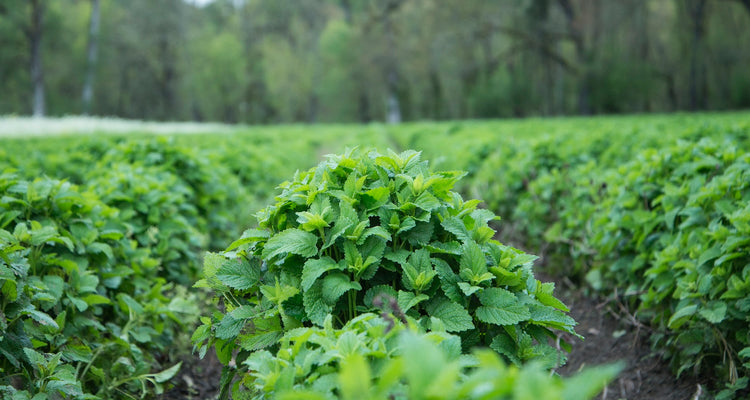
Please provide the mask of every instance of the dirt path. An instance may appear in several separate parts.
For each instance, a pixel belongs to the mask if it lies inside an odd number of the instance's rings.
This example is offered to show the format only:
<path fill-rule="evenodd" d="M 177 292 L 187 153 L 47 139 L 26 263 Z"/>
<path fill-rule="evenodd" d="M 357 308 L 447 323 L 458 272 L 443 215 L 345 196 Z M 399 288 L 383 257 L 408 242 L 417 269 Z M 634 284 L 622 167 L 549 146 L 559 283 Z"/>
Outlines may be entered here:
<path fill-rule="evenodd" d="M 572 338 L 572 348 L 567 364 L 557 371 L 563 376 L 568 376 L 583 368 L 621 361 L 627 366 L 614 382 L 595 399 L 628 400 L 684 400 L 696 398 L 705 392 L 706 385 L 690 378 L 676 379 L 667 363 L 659 358 L 651 348 L 648 338 L 650 334 L 649 329 L 630 318 L 623 308 L 610 305 L 603 300 L 583 296 L 579 289 L 573 288 L 570 283 L 563 280 L 539 276 L 536 278 L 545 281 L 556 281 L 556 295 L 571 308 L 571 315 L 579 324 L 576 328 L 577 332 L 586 338 L 582 341 Z"/>

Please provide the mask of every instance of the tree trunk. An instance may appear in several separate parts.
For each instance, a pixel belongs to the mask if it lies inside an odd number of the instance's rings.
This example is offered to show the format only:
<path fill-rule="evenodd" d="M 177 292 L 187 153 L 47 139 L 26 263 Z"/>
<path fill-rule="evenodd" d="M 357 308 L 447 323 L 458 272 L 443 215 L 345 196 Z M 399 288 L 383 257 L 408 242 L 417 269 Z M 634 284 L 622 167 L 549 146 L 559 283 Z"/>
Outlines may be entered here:
<path fill-rule="evenodd" d="M 31 0 L 32 11 L 31 14 L 31 28 L 29 32 L 31 59 L 30 71 L 33 88 L 33 96 L 32 111 L 34 117 L 43 117 L 45 113 L 44 79 L 42 57 L 42 41 L 43 17 L 44 7 L 42 1 L 38 0 Z"/>
<path fill-rule="evenodd" d="M 688 11 L 690 15 L 692 24 L 691 51 L 691 56 L 689 78 L 689 93 L 690 109 L 693 111 L 705 108 L 706 103 L 705 80 L 705 67 L 700 56 L 702 52 L 702 46 L 705 29 L 705 12 L 706 0 L 698 0 L 690 3 Z"/>
<path fill-rule="evenodd" d="M 86 72 L 82 94 L 82 114 L 87 115 L 90 113 L 93 96 L 93 84 L 95 69 L 97 61 L 97 46 L 100 17 L 100 12 L 99 10 L 100 0 L 91 0 L 91 11 L 87 49 L 87 61 Z"/>
<path fill-rule="evenodd" d="M 571 36 L 575 46 L 576 55 L 582 71 L 578 95 L 578 104 L 579 114 L 588 115 L 592 113 L 591 99 L 590 98 L 591 86 L 590 55 L 590 51 L 586 48 L 584 34 L 581 25 L 580 17 L 576 12 L 570 0 L 557 0 L 562 9 L 568 21 L 569 32 Z"/>
<path fill-rule="evenodd" d="M 392 25 L 389 16 L 385 20 L 385 25 L 389 54 L 387 58 L 387 90 L 386 119 L 387 123 L 393 124 L 397 124 L 402 121 L 402 117 L 400 103 L 398 97 L 398 91 L 399 80 L 395 50 L 395 39 Z"/>

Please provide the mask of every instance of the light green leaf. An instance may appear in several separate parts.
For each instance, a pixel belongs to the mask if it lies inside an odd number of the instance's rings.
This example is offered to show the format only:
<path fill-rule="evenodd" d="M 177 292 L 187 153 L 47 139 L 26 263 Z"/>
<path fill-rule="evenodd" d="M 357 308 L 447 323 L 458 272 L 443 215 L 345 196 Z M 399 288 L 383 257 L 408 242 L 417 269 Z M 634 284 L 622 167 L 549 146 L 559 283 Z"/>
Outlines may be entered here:
<path fill-rule="evenodd" d="M 308 318 L 315 324 L 319 326 L 323 326 L 326 316 L 332 311 L 333 307 L 326 302 L 323 297 L 323 285 L 321 280 L 316 280 L 314 284 L 308 290 L 303 293 L 303 304 Z"/>
<path fill-rule="evenodd" d="M 274 286 L 268 285 L 264 285 L 260 287 L 262 294 L 270 301 L 276 304 L 280 304 L 299 293 L 299 289 L 295 287 L 286 285 L 281 285 L 277 280 Z"/>
<path fill-rule="evenodd" d="M 668 327 L 671 329 L 678 329 L 686 321 L 687 317 L 694 315 L 697 309 L 697 305 L 692 304 L 680 308 L 671 316 L 668 322 Z"/>
<path fill-rule="evenodd" d="M 179 370 L 181 366 L 182 362 L 178 362 L 178 363 L 171 367 L 165 370 L 153 375 L 154 380 L 157 382 L 162 383 L 167 381 L 176 375 Z"/>
<path fill-rule="evenodd" d="M 306 261 L 303 267 L 301 283 L 303 291 L 308 290 L 317 279 L 325 272 L 335 269 L 339 269 L 339 265 L 331 257 L 325 256 L 319 259 L 310 259 Z"/>
<path fill-rule="evenodd" d="M 485 256 L 478 244 L 472 240 L 465 243 L 463 247 L 463 253 L 460 259 L 460 271 L 459 275 L 465 280 L 470 280 L 473 278 L 478 277 L 488 272 L 487 269 L 487 261 Z"/>
<path fill-rule="evenodd" d="M 458 282 L 457 285 L 464 294 L 466 297 L 470 296 L 478 291 L 482 289 L 481 287 L 472 285 L 470 283 L 464 282 Z"/>
<path fill-rule="evenodd" d="M 466 227 L 463 221 L 459 218 L 454 216 L 443 220 L 441 224 L 444 228 L 446 230 L 456 236 L 457 239 L 464 243 L 472 241 L 472 236 Z"/>
<path fill-rule="evenodd" d="M 379 296 L 385 296 L 382 300 L 386 302 L 390 299 L 397 299 L 398 295 L 396 291 L 391 287 L 387 285 L 378 285 L 369 289 L 365 294 L 364 299 L 364 303 L 367 307 L 374 308 L 373 300 Z"/>
<path fill-rule="evenodd" d="M 273 331 L 252 335 L 241 335 L 239 338 L 239 345 L 242 349 L 253 352 L 265 348 L 269 347 L 277 343 L 283 335 L 283 331 Z"/>
<path fill-rule="evenodd" d="M 376 226 L 367 229 L 364 231 L 357 241 L 357 245 L 362 245 L 368 237 L 373 236 L 377 236 L 382 238 L 390 242 L 392 238 L 390 233 L 382 226 Z"/>
<path fill-rule="evenodd" d="M 463 303 L 466 298 L 460 291 L 461 290 L 458 285 L 459 281 L 459 277 L 453 271 L 448 263 L 441 259 L 435 258 L 433 261 L 435 268 L 440 280 L 440 286 L 446 296 L 452 301 L 459 303 Z"/>
<path fill-rule="evenodd" d="M 537 291 L 535 292 L 535 296 L 539 302 L 545 305 L 550 306 L 563 311 L 568 312 L 571 310 L 568 307 L 553 295 L 555 284 L 551 282 L 543 283 L 537 282 Z"/>
<path fill-rule="evenodd" d="M 324 301 L 328 304 L 334 305 L 341 296 L 348 291 L 353 289 L 358 290 L 362 289 L 361 285 L 357 282 L 350 280 L 349 276 L 341 272 L 336 272 L 327 275 L 322 281 L 322 293 Z"/>
<path fill-rule="evenodd" d="M 258 284 L 260 279 L 260 260 L 254 257 L 250 260 L 241 259 L 229 260 L 225 259 L 216 272 L 216 278 L 225 285 L 231 288 L 239 290 L 246 290 L 251 288 Z"/>
<path fill-rule="evenodd" d="M 339 375 L 339 383 L 341 390 L 342 399 L 347 400 L 365 400 L 371 398 L 371 372 L 368 363 L 361 354 L 353 353 L 348 356 L 342 361 L 341 368 Z"/>
<path fill-rule="evenodd" d="M 533 323 L 540 325 L 562 330 L 577 336 L 573 328 L 577 323 L 573 318 L 554 308 L 549 306 L 532 305 L 529 306 L 530 314 L 529 320 Z"/>
<path fill-rule="evenodd" d="M 317 245 L 318 237 L 311 233 L 295 228 L 290 228 L 271 237 L 265 245 L 262 254 L 264 259 L 269 259 L 283 253 L 288 253 L 300 255 L 304 257 L 311 257 L 318 253 Z"/>
<path fill-rule="evenodd" d="M 230 251 L 235 249 L 243 245 L 256 242 L 267 239 L 270 235 L 269 231 L 263 230 L 253 229 L 245 230 L 240 238 L 232 243 L 227 247 L 226 251 Z"/>
<path fill-rule="evenodd" d="M 481 291 L 478 296 L 483 306 L 477 308 L 476 313 L 477 318 L 485 322 L 503 326 L 504 325 L 512 325 L 530 319 L 531 314 L 527 306 L 521 304 L 513 293 L 501 288 L 489 288 Z"/>
<path fill-rule="evenodd" d="M 398 291 L 397 303 L 398 303 L 400 309 L 405 313 L 416 305 L 425 300 L 430 298 L 425 294 L 415 295 L 414 293 L 405 291 Z"/>
<path fill-rule="evenodd" d="M 424 210 L 430 212 L 434 210 L 440 206 L 441 202 L 430 193 L 424 190 L 413 202 L 415 206 Z"/>
<path fill-rule="evenodd" d="M 714 324 L 718 324 L 725 319 L 727 310 L 727 306 L 725 302 L 717 301 L 710 301 L 698 311 L 700 315 L 704 317 L 708 321 Z"/>
<path fill-rule="evenodd" d="M 362 204 L 367 211 L 372 210 L 380 207 L 389 201 L 390 191 L 387 187 L 378 187 L 369 190 L 362 194 Z"/>
<path fill-rule="evenodd" d="M 103 296 L 98 294 L 88 294 L 90 295 L 83 296 L 81 299 L 86 302 L 89 306 L 101 304 L 112 304 L 111 300 L 106 297 Z"/>
<path fill-rule="evenodd" d="M 47 314 L 38 310 L 28 310 L 23 313 L 28 315 L 35 321 L 42 325 L 50 326 L 57 330 L 59 327 L 55 320 L 53 319 Z"/>
<path fill-rule="evenodd" d="M 451 302 L 447 299 L 442 299 L 430 302 L 427 306 L 427 310 L 428 314 L 441 320 L 445 326 L 446 330 L 450 332 L 460 332 L 474 328 L 473 319 L 466 309 L 458 304 Z"/>

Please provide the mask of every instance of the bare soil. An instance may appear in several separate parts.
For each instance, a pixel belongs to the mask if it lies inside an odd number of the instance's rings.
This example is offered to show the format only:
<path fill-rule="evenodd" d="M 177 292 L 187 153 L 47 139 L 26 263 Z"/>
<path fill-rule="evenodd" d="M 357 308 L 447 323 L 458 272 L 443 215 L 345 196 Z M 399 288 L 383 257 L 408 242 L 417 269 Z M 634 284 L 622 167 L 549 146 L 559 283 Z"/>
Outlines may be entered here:
<path fill-rule="evenodd" d="M 649 400 L 653 399 L 674 400 L 699 399 L 706 394 L 706 384 L 694 378 L 686 377 L 676 379 L 667 362 L 661 359 L 657 350 L 652 349 L 649 339 L 650 329 L 642 325 L 623 307 L 605 300 L 585 296 L 567 280 L 537 276 L 539 280 L 556 282 L 556 294 L 571 310 L 570 314 L 579 323 L 575 330 L 586 339 L 582 341 L 571 337 L 572 349 L 566 365 L 557 370 L 563 376 L 569 376 L 582 369 L 620 361 L 625 363 L 625 368 L 613 382 L 595 399 L 628 400 Z"/>
<path fill-rule="evenodd" d="M 222 365 L 217 358 L 215 352 L 209 350 L 204 359 L 200 359 L 198 355 L 186 356 L 183 361 L 183 365 L 178 374 L 172 381 L 175 385 L 159 397 L 160 400 L 203 400 L 214 399 L 218 396 Z"/>

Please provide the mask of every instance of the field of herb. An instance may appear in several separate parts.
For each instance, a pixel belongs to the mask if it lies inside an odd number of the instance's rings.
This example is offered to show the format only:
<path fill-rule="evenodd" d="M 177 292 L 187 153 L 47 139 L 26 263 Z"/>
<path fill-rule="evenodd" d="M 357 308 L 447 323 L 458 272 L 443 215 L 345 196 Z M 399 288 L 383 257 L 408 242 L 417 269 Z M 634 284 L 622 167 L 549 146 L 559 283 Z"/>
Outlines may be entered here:
<path fill-rule="evenodd" d="M 649 345 L 696 398 L 747 398 L 750 367 L 750 113 L 729 113 L 368 125 L 332 125 L 220 128 L 210 134 L 187 126 L 174 135 L 144 124 L 128 133 L 99 124 L 80 135 L 73 126 L 18 138 L 4 127 L 0 159 L 0 393 L 7 399 L 106 398 L 150 398 L 407 399 L 588 399 L 596 397 L 649 398 L 649 387 L 617 391 L 606 386 L 633 369 L 630 361 L 568 373 L 564 365 L 594 333 L 578 329 L 575 317 L 615 310 L 616 338 L 637 327 L 633 340 Z M 584 299 L 606 307 L 570 309 Z"/>

